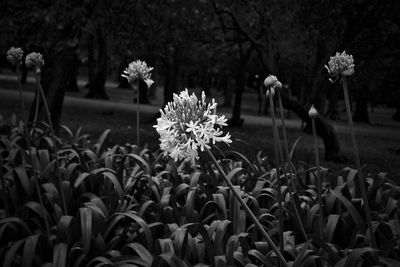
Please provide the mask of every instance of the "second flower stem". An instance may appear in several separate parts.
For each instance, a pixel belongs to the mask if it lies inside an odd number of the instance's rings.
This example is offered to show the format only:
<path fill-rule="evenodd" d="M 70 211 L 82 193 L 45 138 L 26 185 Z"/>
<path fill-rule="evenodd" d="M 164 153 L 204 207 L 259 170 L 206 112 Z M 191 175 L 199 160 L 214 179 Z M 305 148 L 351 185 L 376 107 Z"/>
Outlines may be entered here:
<path fill-rule="evenodd" d="M 280 144 L 278 138 L 278 134 L 276 124 L 276 119 L 275 115 L 274 108 L 273 96 L 271 90 L 269 94 L 270 107 L 270 111 L 272 120 L 273 135 L 274 147 L 274 154 L 276 163 L 276 167 L 277 189 L 278 208 L 279 222 L 279 238 L 280 242 L 279 243 L 281 252 L 282 251 L 284 251 L 283 228 L 283 215 L 282 198 L 280 173 L 279 148 Z"/>
<path fill-rule="evenodd" d="M 319 152 L 317 143 L 317 139 L 315 122 L 315 118 L 311 118 L 314 143 L 315 162 L 317 170 L 317 188 L 319 207 L 319 222 L 320 226 L 319 233 L 321 238 L 324 239 L 323 236 L 323 224 L 324 220 L 323 213 L 322 190 L 322 181 L 320 171 Z"/>
<path fill-rule="evenodd" d="M 288 189 L 291 200 L 291 202 L 296 219 L 299 225 L 300 230 L 305 240 L 308 241 L 308 237 L 307 236 L 301 219 L 300 214 L 296 205 L 294 195 L 294 191 L 296 191 L 296 186 L 293 179 L 292 172 L 292 166 L 288 148 L 288 144 L 286 131 L 284 114 L 283 110 L 283 106 L 280 94 L 280 89 L 276 91 L 278 96 L 279 110 L 280 111 L 281 127 L 283 135 L 283 139 L 285 152 L 285 155 L 287 162 L 285 163 L 281 145 L 278 145 L 279 155 L 280 153 L 282 164 L 284 177 L 288 184 Z M 277 143 L 280 144 L 280 138 L 278 130 L 276 126 L 275 132 L 276 130 L 276 137 L 278 141 Z M 287 171 L 287 170 L 289 170 L 289 175 Z M 293 187 L 293 191 L 292 188 L 290 188 Z"/>
<path fill-rule="evenodd" d="M 35 185 L 39 203 L 43 211 L 44 220 L 47 237 L 50 238 L 50 225 L 47 217 L 45 208 L 43 200 L 40 189 L 39 178 L 34 165 L 33 154 L 32 156 L 33 151 L 32 146 L 30 140 L 30 133 L 25 108 L 21 78 L 20 70 L 20 66 L 18 63 L 17 68 L 17 73 L 18 87 L 20 95 L 21 108 L 22 112 L 22 116 L 25 126 L 23 130 L 27 147 L 29 163 L 30 163 L 32 169 L 33 175 L 35 181 Z M 37 115 L 37 111 L 35 111 L 35 118 Z M 39 96 L 36 97 L 39 99 Z M 37 110 L 37 104 L 36 107 Z"/>
<path fill-rule="evenodd" d="M 212 160 L 217 168 L 219 172 L 222 176 L 225 182 L 228 186 L 234 195 L 240 203 L 250 217 L 253 222 L 262 235 L 266 240 L 272 249 L 278 257 L 283 266 L 288 266 L 287 262 L 281 253 L 267 233 L 264 228 L 259 221 L 259 220 L 253 213 L 237 191 L 215 158 L 209 149 L 206 148 L 205 150 Z"/>
<path fill-rule="evenodd" d="M 140 82 L 138 78 L 137 80 L 137 91 L 136 108 L 136 127 L 137 133 L 136 131 L 137 137 L 137 145 L 140 146 L 140 112 L 140 93 L 139 86 Z"/>
<path fill-rule="evenodd" d="M 348 121 L 349 124 L 352 143 L 355 160 L 358 176 L 359 185 L 364 204 L 364 210 L 367 223 L 373 247 L 376 248 L 376 242 L 374 234 L 372 225 L 371 212 L 369 206 L 366 189 L 365 187 L 363 174 L 362 172 L 359 154 L 355 133 L 350 103 L 347 85 L 347 81 L 346 76 L 342 77 L 344 96 L 345 102 Z"/>
<path fill-rule="evenodd" d="M 39 78 L 37 69 L 34 69 L 34 74 L 38 92 L 39 92 L 40 96 L 42 99 L 46 114 L 48 120 L 50 133 L 54 148 L 53 147 L 54 151 L 53 150 L 55 161 L 55 166 L 57 179 L 57 183 L 59 187 L 61 200 L 64 214 L 68 214 L 67 205 L 64 193 L 61 176 L 59 163 L 58 158 L 57 146 L 53 125 L 51 118 L 51 116 L 47 102 L 47 100 L 41 85 Z"/>

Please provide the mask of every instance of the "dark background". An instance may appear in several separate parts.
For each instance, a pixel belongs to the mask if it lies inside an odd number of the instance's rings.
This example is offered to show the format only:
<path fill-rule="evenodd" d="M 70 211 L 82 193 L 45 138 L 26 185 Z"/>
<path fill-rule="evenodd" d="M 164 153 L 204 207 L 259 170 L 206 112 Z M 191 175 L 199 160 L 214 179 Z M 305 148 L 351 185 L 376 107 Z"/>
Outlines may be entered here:
<path fill-rule="evenodd" d="M 11 46 L 22 47 L 26 53 L 37 51 L 43 53 L 46 64 L 42 71 L 42 83 L 47 96 L 54 124 L 69 122 L 70 114 L 62 115 L 65 94 L 81 97 L 118 101 L 117 96 L 132 104 L 133 95 L 113 88 L 129 88 L 128 84 L 119 76 L 130 61 L 138 59 L 144 60 L 154 68 L 153 74 L 156 84 L 150 91 L 141 85 L 140 103 L 160 105 L 172 100 L 172 94 L 186 87 L 203 90 L 209 95 L 219 97 L 219 104 L 229 116 L 231 126 L 243 126 L 243 114 L 266 115 L 268 109 L 262 102 L 262 83 L 265 77 L 272 72 L 284 85 L 284 107 L 291 112 L 293 118 L 299 118 L 305 122 L 305 130 L 309 129 L 306 113 L 311 104 L 315 105 L 324 119 L 324 125 L 341 125 L 344 115 L 340 83 L 331 84 L 324 66 L 336 51 L 345 51 L 355 57 L 355 73 L 350 79 L 350 92 L 353 105 L 353 118 L 365 133 L 377 128 L 376 141 L 389 132 L 388 142 L 383 145 L 380 141 L 366 153 L 373 153 L 374 149 L 388 150 L 395 158 L 400 148 L 393 134 L 398 128 L 400 117 L 399 42 L 399 1 L 336 1 L 332 0 L 290 1 L 261 1 L 254 0 L 232 1 L 188 1 L 184 0 L 166 1 L 159 0 L 151 1 L 92 1 L 65 0 L 57 1 L 15 1 L 3 0 L 0 4 L 0 51 L 3 56 Z M 319 133 L 325 143 L 326 159 L 341 162 L 346 161 L 339 152 L 349 149 L 339 130 L 339 135 Z M 11 73 L 5 57 L 0 57 L 4 78 Z M 7 81 L 2 80 L 2 88 L 8 88 Z M 3 103 L 3 113 L 11 110 Z M 369 139 L 373 140 L 374 134 L 368 133 Z M 340 147 L 335 146 L 336 140 L 340 143 Z M 112 88 L 106 84 L 113 81 Z M 244 123 L 251 123 L 248 118 Z"/>

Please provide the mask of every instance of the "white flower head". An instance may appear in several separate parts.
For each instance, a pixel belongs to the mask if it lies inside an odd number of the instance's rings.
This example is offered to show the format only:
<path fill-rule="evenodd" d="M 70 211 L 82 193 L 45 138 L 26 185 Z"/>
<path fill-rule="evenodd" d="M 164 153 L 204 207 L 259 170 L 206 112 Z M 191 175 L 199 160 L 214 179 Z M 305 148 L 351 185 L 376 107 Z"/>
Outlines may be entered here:
<path fill-rule="evenodd" d="M 146 62 L 140 60 L 136 60 L 136 61 L 131 62 L 128 66 L 124 71 L 124 72 L 121 76 L 126 78 L 131 84 L 137 79 L 143 80 L 149 88 L 154 82 L 151 78 L 151 72 L 153 69 L 153 67 L 149 67 Z"/>
<path fill-rule="evenodd" d="M 168 155 L 176 161 L 180 160 L 184 160 L 193 162 L 200 157 L 198 155 L 198 150 L 203 151 L 210 148 L 210 143 L 223 142 L 227 144 L 231 143 L 230 134 L 223 135 L 222 126 L 226 126 L 227 119 L 223 116 L 216 115 L 216 110 L 217 104 L 214 99 L 209 103 L 205 102 L 206 97 L 203 91 L 200 100 L 193 92 L 190 96 L 187 89 L 178 94 L 173 94 L 173 102 L 169 102 L 165 107 L 164 110 L 160 110 L 161 117 L 157 119 L 157 125 L 153 126 L 160 135 L 160 148 L 164 151 L 164 155 Z"/>
<path fill-rule="evenodd" d="M 27 68 L 34 68 L 40 70 L 44 63 L 43 57 L 41 53 L 33 52 L 29 54 L 28 54 L 25 59 L 25 64 Z"/>
<path fill-rule="evenodd" d="M 333 79 L 328 79 L 332 82 L 335 82 L 338 78 L 340 75 L 349 76 L 353 75 L 355 66 L 353 57 L 352 55 L 348 55 L 344 50 L 342 53 L 336 52 L 335 56 L 331 57 L 328 63 L 329 64 L 324 66 L 328 70 L 329 75 L 333 77 Z"/>
<path fill-rule="evenodd" d="M 273 75 L 269 75 L 264 81 L 264 83 L 265 87 L 269 88 L 274 86 L 278 81 L 277 77 Z"/>
<path fill-rule="evenodd" d="M 310 108 L 308 113 L 310 118 L 313 119 L 314 119 L 318 116 L 318 112 L 315 108 L 313 104 L 311 107 L 312 108 Z"/>
<path fill-rule="evenodd" d="M 20 48 L 11 47 L 7 52 L 7 60 L 13 65 L 21 64 L 21 63 L 23 56 L 24 51 Z"/>

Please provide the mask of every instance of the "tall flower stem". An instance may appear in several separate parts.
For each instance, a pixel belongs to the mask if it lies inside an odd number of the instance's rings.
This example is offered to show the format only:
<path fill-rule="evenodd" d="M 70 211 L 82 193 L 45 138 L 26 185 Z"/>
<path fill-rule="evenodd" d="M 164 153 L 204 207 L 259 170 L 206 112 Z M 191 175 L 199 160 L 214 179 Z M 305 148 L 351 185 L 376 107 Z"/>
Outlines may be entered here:
<path fill-rule="evenodd" d="M 139 79 L 136 79 L 137 83 L 137 91 L 136 108 L 136 129 L 137 141 L 137 145 L 140 146 L 140 112 L 140 100 Z"/>
<path fill-rule="evenodd" d="M 269 97 L 270 105 L 270 110 L 272 121 L 273 134 L 274 148 L 274 153 L 276 165 L 277 190 L 278 195 L 277 196 L 278 200 L 279 226 L 279 240 L 280 250 L 284 252 L 283 241 L 283 211 L 282 202 L 281 183 L 279 167 L 280 167 L 279 154 L 279 147 L 280 145 L 278 141 L 276 122 L 276 119 L 274 110 L 274 106 L 272 89 L 270 89 Z"/>
<path fill-rule="evenodd" d="M 35 111 L 33 121 L 33 125 L 36 125 L 39 114 L 39 112 L 40 98 L 38 95 L 36 98 L 35 107 Z"/>
<path fill-rule="evenodd" d="M 315 122 L 315 118 L 311 118 L 314 143 L 315 162 L 317 170 L 317 190 L 318 194 L 319 210 L 319 222 L 320 226 L 319 233 L 320 237 L 323 239 L 322 231 L 323 229 L 323 212 L 322 191 L 322 181 L 320 171 L 320 167 L 319 152 L 317 143 L 317 139 Z"/>
<path fill-rule="evenodd" d="M 32 168 L 35 184 L 37 195 L 39 202 L 40 205 L 43 210 L 44 219 L 46 232 L 47 236 L 50 237 L 50 228 L 42 196 L 40 190 L 39 178 L 34 165 L 33 162 L 34 162 L 32 152 L 33 151 L 32 146 L 30 141 L 30 137 L 28 123 L 25 109 L 25 105 L 23 97 L 23 92 L 21 80 L 20 68 L 20 64 L 17 64 L 17 71 L 18 87 L 19 91 L 20 101 L 22 112 L 22 118 L 24 122 L 25 126 L 23 129 L 28 152 L 28 158 L 30 162 L 29 162 Z"/>
<path fill-rule="evenodd" d="M 272 249 L 278 257 L 283 266 L 288 266 L 287 262 L 281 253 L 267 233 L 264 228 L 259 221 L 259 220 L 253 213 L 248 206 L 241 197 L 227 176 L 209 149 L 206 148 L 205 150 L 214 163 L 217 168 L 219 172 L 222 176 L 226 184 L 227 184 L 234 195 L 240 203 L 250 217 L 253 222 L 262 235 L 266 240 Z"/>
<path fill-rule="evenodd" d="M 305 240 L 308 240 L 302 221 L 297 207 L 293 197 L 293 191 L 295 189 L 295 185 L 292 179 L 292 166 L 289 153 L 285 122 L 282 102 L 280 94 L 280 88 L 277 92 L 278 96 L 279 107 L 281 122 L 281 127 L 283 135 L 285 152 L 285 156 L 287 161 L 287 168 L 284 159 L 282 151 L 282 146 L 278 145 L 279 152 L 283 165 L 283 169 L 285 180 L 288 181 L 288 188 L 291 200 L 292 206 L 302 234 Z M 276 136 L 280 145 L 280 139 L 278 129 L 276 129 Z M 287 172 L 288 168 L 290 172 L 288 178 Z M 291 185 L 293 189 L 292 191 Z"/>
<path fill-rule="evenodd" d="M 58 157 L 58 153 L 56 145 L 57 145 L 53 126 L 51 118 L 51 116 L 45 95 L 40 82 L 38 74 L 38 70 L 36 67 L 33 72 L 34 72 L 34 75 L 38 92 L 43 101 L 43 103 L 48 121 L 50 133 L 54 148 L 55 165 L 57 181 L 60 193 L 63 209 L 64 214 L 67 214 L 68 210 L 67 209 L 67 205 L 62 184 L 59 162 Z"/>
<path fill-rule="evenodd" d="M 290 163 L 290 159 L 288 145 L 287 135 L 285 123 L 283 108 L 282 99 L 281 100 L 280 90 L 277 90 L 278 99 L 279 105 L 280 114 L 281 122 L 281 127 L 283 135 L 284 144 L 285 154 L 286 159 L 287 157 L 288 163 L 289 165 Z"/>
<path fill-rule="evenodd" d="M 363 174 L 362 172 L 360 160 L 358 148 L 356 140 L 355 132 L 353 123 L 351 110 L 349 97 L 347 85 L 347 80 L 345 75 L 343 75 L 342 78 L 344 95 L 347 115 L 350 131 L 353 149 L 356 165 L 358 172 L 358 177 L 359 185 L 364 204 L 364 210 L 366 219 L 370 234 L 373 248 L 376 248 L 376 242 L 372 226 L 371 212 L 369 206 L 364 180 Z"/>

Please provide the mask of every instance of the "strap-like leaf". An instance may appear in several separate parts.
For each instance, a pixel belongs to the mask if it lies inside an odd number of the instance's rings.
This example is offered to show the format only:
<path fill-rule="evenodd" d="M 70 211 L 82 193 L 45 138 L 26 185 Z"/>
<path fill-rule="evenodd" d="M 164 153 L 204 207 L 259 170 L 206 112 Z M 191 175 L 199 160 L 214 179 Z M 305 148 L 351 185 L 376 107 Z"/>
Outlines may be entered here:
<path fill-rule="evenodd" d="M 25 243 L 23 253 L 22 262 L 22 266 L 24 267 L 28 267 L 32 266 L 33 261 L 35 254 L 36 248 L 40 235 L 41 234 L 34 234 L 36 235 L 31 235 L 27 237 Z"/>
<path fill-rule="evenodd" d="M 55 245 L 53 252 L 53 267 L 63 267 L 67 266 L 67 261 L 68 245 L 65 243 L 59 243 Z"/>
<path fill-rule="evenodd" d="M 174 254 L 170 253 L 164 253 L 159 255 L 158 255 L 151 266 L 152 267 L 160 267 L 165 265 L 163 265 L 164 263 L 162 262 L 166 262 L 170 267 L 188 267 L 188 266 L 184 261 L 179 258 Z"/>
<path fill-rule="evenodd" d="M 124 246 L 123 250 L 124 252 L 127 248 L 131 249 L 136 252 L 139 257 L 148 265 L 150 265 L 151 264 L 153 260 L 153 256 L 152 255 L 142 244 L 135 242 L 136 243 L 131 243 Z"/>
<path fill-rule="evenodd" d="M 363 233 L 366 230 L 364 222 L 362 218 L 355 207 L 354 206 L 348 199 L 344 197 L 341 193 L 334 190 L 330 190 L 331 193 L 340 200 L 350 214 L 354 221 L 358 226 Z"/>
<path fill-rule="evenodd" d="M 90 249 L 91 244 L 92 228 L 92 210 L 89 208 L 84 207 L 79 209 L 80 213 L 81 225 L 81 231 L 83 248 L 86 254 L 88 254 Z"/>
<path fill-rule="evenodd" d="M 18 179 L 20 182 L 24 190 L 28 196 L 31 196 L 34 188 L 30 178 L 28 176 L 25 168 L 21 165 L 18 166 L 13 169 L 16 175 L 15 177 L 18 177 Z"/>

